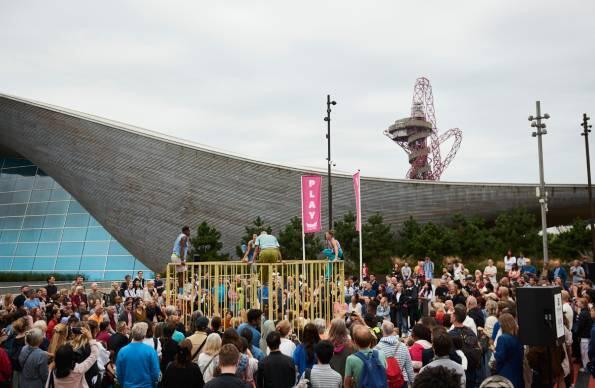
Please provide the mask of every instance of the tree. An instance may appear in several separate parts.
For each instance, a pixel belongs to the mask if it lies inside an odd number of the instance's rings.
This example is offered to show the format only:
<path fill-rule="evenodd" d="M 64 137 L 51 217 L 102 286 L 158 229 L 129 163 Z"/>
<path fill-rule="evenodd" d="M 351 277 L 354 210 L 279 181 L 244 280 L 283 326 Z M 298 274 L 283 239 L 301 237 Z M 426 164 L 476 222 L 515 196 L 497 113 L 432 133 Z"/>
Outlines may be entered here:
<path fill-rule="evenodd" d="M 197 228 L 196 237 L 191 238 L 192 249 L 193 255 L 198 256 L 199 261 L 212 261 L 225 260 L 229 258 L 229 255 L 220 253 L 220 249 L 224 246 L 220 241 L 221 233 L 214 228 L 209 226 L 205 220 Z"/>
<path fill-rule="evenodd" d="M 403 258 L 414 254 L 414 252 L 417 252 L 418 239 L 421 233 L 421 227 L 418 222 L 413 219 L 411 216 L 407 221 L 404 222 L 403 227 L 399 230 L 397 239 L 396 244 L 396 253 Z"/>
<path fill-rule="evenodd" d="M 479 217 L 466 217 L 460 214 L 454 214 L 450 227 L 454 239 L 453 244 L 454 252 L 450 253 L 455 255 L 465 260 L 471 259 L 482 258 L 491 255 L 496 249 L 496 240 L 488 228 L 487 228 L 483 219 Z"/>
<path fill-rule="evenodd" d="M 362 233 L 363 257 L 373 271 L 380 272 L 389 272 L 392 265 L 391 258 L 395 251 L 395 237 L 391 229 L 390 225 L 385 224 L 382 216 L 378 212 L 370 217 L 365 225 L 363 225 Z"/>
<path fill-rule="evenodd" d="M 245 233 L 241 240 L 241 244 L 238 246 L 236 246 L 236 255 L 241 258 L 243 255 L 242 244 L 247 244 L 252 238 L 253 234 L 259 235 L 262 231 L 266 231 L 268 234 L 272 234 L 272 229 L 270 225 L 266 225 L 263 219 L 259 215 L 252 223 L 252 224 L 245 227 Z"/>
<path fill-rule="evenodd" d="M 567 230 L 557 235 L 552 236 L 550 246 L 551 251 L 554 256 L 564 259 L 575 259 L 580 256 L 587 255 L 591 252 L 591 233 L 590 229 L 587 229 L 587 222 L 580 219 L 576 219 L 571 227 Z"/>
<path fill-rule="evenodd" d="M 342 248 L 347 271 L 350 272 L 358 271 L 359 265 L 359 235 L 355 228 L 356 226 L 356 216 L 351 212 L 344 215 L 342 220 L 334 222 L 334 231 L 335 239 L 340 243 Z"/>
<path fill-rule="evenodd" d="M 284 259 L 302 259 L 302 223 L 300 217 L 293 217 L 290 221 L 279 234 L 278 240 L 281 247 L 281 252 Z M 322 245 L 320 239 L 313 233 L 309 233 L 305 235 L 306 253 L 306 259 L 316 259 L 322 249 Z"/>
<path fill-rule="evenodd" d="M 524 208 L 518 208 L 499 214 L 496 219 L 492 232 L 493 236 L 497 239 L 497 248 L 500 254 L 504 254 L 509 248 L 517 255 L 522 253 L 526 256 L 532 256 L 541 254 L 541 238 L 538 234 L 539 226 L 535 215 Z"/>

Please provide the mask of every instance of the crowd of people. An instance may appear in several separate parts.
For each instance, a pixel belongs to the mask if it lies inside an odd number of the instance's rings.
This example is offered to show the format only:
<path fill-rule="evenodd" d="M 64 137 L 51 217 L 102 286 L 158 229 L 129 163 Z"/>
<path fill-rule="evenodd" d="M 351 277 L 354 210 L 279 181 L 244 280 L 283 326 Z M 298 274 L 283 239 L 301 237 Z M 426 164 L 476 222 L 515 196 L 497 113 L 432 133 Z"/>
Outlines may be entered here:
<path fill-rule="evenodd" d="M 205 316 L 200 310 L 184 317 L 178 306 L 167 305 L 164 295 L 164 281 L 158 276 L 148 281 L 141 272 L 103 291 L 94 283 L 89 285 L 79 276 L 70 286 L 58 288 L 53 277 L 48 278 L 46 286 L 34 289 L 24 285 L 18 295 L 6 294 L 0 302 L 0 387 L 164 387 L 266 387 L 285 388 L 295 387 L 400 387 L 573 387 L 577 362 L 581 373 L 590 373 L 595 359 L 594 291 L 585 265 L 577 260 L 567 270 L 557 261 L 547 276 L 539 276 L 528 258 L 514 257 L 510 251 L 504 258 L 500 270 L 491 259 L 484 269 L 469 272 L 460 261 L 449 263 L 438 275 L 431 259 L 427 257 L 411 266 L 407 263 L 395 264 L 392 273 L 377 277 L 364 267 L 362 279 L 351 277 L 344 283 L 345 302 L 329 317 L 314 317 L 296 324 L 290 315 L 274 322 L 265 311 L 253 308 L 231 321 L 224 316 Z M 518 288 L 557 285 L 562 287 L 565 342 L 550 346 L 524 346 L 519 339 L 516 296 Z M 329 260 L 340 259 L 340 246 L 330 232 Z M 178 250 L 174 250 L 179 266 L 184 266 L 185 237 L 177 238 Z"/>

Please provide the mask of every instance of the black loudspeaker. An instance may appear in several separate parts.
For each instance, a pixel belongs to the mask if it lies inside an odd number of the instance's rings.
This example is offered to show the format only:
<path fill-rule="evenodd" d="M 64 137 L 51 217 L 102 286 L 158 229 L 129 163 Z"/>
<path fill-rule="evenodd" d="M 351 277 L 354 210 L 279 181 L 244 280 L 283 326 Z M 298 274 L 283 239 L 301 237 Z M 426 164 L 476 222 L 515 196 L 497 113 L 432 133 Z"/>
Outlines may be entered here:
<path fill-rule="evenodd" d="M 517 314 L 519 329 L 519 337 L 522 344 L 527 345 L 546 346 L 553 345 L 564 338 L 563 314 L 562 307 L 561 291 L 560 287 L 524 287 L 516 289 L 517 303 Z"/>

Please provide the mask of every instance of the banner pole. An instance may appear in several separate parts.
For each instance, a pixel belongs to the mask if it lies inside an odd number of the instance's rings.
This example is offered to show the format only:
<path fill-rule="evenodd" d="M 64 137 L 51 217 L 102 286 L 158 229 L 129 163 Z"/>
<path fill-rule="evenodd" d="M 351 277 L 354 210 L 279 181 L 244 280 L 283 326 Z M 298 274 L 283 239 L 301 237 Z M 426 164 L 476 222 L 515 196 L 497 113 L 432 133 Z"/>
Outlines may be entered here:
<path fill-rule="evenodd" d="M 358 216 L 359 230 L 359 267 L 360 271 L 359 276 L 360 282 L 363 281 L 363 260 L 362 237 L 361 206 L 362 208 L 361 199 L 361 177 L 358 175 L 358 193 L 357 193 L 359 201 L 359 212 Z M 359 172 L 360 171 L 358 168 L 358 174 Z"/>
<path fill-rule="evenodd" d="M 301 193 L 300 198 L 301 198 L 302 224 L 302 250 L 303 262 L 305 263 L 306 258 L 305 243 L 305 234 L 304 230 L 305 226 L 304 212 L 303 193 L 303 177 L 301 177 L 300 182 Z"/>

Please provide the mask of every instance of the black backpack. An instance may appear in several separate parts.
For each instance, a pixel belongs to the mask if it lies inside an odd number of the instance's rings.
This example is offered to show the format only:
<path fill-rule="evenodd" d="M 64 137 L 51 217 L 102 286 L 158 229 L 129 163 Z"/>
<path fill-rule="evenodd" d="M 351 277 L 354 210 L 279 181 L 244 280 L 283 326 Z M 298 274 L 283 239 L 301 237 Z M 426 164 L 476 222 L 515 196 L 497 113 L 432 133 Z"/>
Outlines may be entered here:
<path fill-rule="evenodd" d="M 456 336 L 461 338 L 463 342 L 462 350 L 465 355 L 467 359 L 468 365 L 467 369 L 470 370 L 477 369 L 481 367 L 482 351 L 478 339 L 474 332 L 468 327 L 461 327 L 459 328 L 455 328 L 448 333 L 452 336 Z"/>

